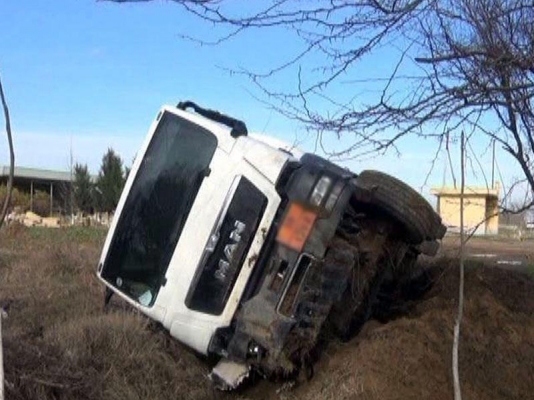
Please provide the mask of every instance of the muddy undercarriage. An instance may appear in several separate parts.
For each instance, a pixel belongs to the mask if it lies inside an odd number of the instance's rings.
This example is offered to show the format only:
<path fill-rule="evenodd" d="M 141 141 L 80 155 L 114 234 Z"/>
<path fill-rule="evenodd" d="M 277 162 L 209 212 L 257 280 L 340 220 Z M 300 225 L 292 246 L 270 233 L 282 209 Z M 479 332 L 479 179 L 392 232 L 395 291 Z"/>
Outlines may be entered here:
<path fill-rule="evenodd" d="M 408 226 L 398 212 L 403 212 L 404 204 L 401 196 L 393 198 L 389 201 L 402 203 L 394 205 L 395 210 L 388 210 L 381 197 L 356 181 L 333 236 L 329 241 L 324 259 L 318 260 L 311 256 L 300 255 L 293 270 L 291 278 L 286 280 L 280 273 L 281 267 L 273 261 L 270 266 L 271 271 L 257 295 L 244 303 L 236 318 L 235 332 L 227 347 L 226 360 L 235 360 L 243 375 L 250 368 L 260 372 L 263 376 L 294 376 L 301 371 L 309 372 L 313 362 L 313 355 L 321 330 L 327 326 L 343 340 L 352 338 L 370 317 L 374 306 L 385 291 L 392 292 L 416 272 L 415 266 L 418 255 L 423 252 L 433 256 L 437 248 L 437 240 L 443 236 L 444 229 L 436 215 L 419 195 L 404 185 L 401 190 L 410 190 L 408 197 L 416 207 L 426 206 L 412 226 Z M 395 179 L 380 173 L 378 183 L 398 183 Z M 217 381 L 232 381 L 232 377 L 218 376 L 216 368 L 212 376 Z M 277 283 L 282 286 L 281 295 L 277 296 Z M 247 368 L 242 367 L 245 359 Z M 426 223 L 427 231 L 422 230 Z"/>

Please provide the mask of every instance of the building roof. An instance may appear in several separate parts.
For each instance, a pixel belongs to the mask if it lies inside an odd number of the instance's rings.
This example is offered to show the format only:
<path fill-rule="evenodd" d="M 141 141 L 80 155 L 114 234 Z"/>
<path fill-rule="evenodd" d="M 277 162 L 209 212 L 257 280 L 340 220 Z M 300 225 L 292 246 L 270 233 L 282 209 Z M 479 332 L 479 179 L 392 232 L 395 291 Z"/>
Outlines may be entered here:
<path fill-rule="evenodd" d="M 32 168 L 24 167 L 15 167 L 14 173 L 14 177 L 18 178 L 40 180 L 46 181 L 67 182 L 71 182 L 71 173 L 67 171 L 60 171 L 41 169 Z M 0 166 L 0 177 L 8 177 L 10 168 L 9 166 Z"/>
<path fill-rule="evenodd" d="M 464 191 L 464 196 L 477 197 L 493 197 L 498 198 L 500 189 L 498 182 L 494 188 L 485 187 L 465 186 Z M 437 188 L 432 188 L 430 192 L 438 197 L 444 196 L 458 197 L 462 194 L 460 188 L 448 187 L 444 186 Z"/>

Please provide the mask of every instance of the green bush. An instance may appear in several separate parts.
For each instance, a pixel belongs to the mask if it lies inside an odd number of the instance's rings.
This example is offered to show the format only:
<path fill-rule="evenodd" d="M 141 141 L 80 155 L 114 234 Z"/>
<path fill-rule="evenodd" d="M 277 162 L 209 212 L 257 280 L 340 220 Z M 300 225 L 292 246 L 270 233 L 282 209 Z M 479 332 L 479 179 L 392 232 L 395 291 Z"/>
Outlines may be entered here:
<path fill-rule="evenodd" d="M 30 197 L 29 193 L 27 193 L 20 191 L 15 187 L 12 192 L 11 202 L 10 205 L 10 209 L 17 207 L 21 208 L 21 211 L 25 212 L 25 211 L 29 210 L 30 206 Z M 0 205 L 4 203 L 7 192 L 7 185 L 0 185 Z"/>
<path fill-rule="evenodd" d="M 50 215 L 50 198 L 48 193 L 43 191 L 35 190 L 33 197 L 33 208 L 31 205 L 31 198 L 30 194 L 19 190 L 18 188 L 13 188 L 9 210 L 17 208 L 22 212 L 29 211 L 32 207 L 33 211 L 41 216 L 46 217 Z M 0 185 L 0 205 L 2 205 L 5 200 L 7 192 L 7 185 Z"/>
<path fill-rule="evenodd" d="M 33 212 L 34 212 L 43 217 L 46 217 L 50 216 L 50 197 L 48 193 L 41 191 L 35 191 L 33 197 Z"/>

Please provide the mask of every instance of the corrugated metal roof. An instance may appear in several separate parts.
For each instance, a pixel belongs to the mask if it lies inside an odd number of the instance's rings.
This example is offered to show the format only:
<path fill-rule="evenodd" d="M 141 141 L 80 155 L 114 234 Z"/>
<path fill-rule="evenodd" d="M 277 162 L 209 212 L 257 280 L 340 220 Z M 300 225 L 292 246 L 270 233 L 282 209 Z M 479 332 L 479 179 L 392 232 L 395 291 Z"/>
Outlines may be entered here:
<path fill-rule="evenodd" d="M 71 173 L 67 171 L 60 171 L 40 169 L 24 167 L 15 167 L 14 174 L 14 178 L 20 178 L 40 180 L 50 181 L 67 182 L 71 182 Z M 9 166 L 0 166 L 0 177 L 5 177 L 9 176 Z"/>

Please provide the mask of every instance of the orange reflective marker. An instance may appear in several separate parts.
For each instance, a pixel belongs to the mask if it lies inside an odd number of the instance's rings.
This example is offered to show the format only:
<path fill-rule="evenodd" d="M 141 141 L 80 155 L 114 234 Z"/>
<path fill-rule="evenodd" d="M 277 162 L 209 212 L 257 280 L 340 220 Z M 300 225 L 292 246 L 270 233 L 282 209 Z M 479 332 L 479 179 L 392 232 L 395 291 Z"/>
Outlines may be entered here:
<path fill-rule="evenodd" d="M 308 209 L 297 203 L 291 203 L 289 209 L 277 234 L 277 241 L 282 244 L 292 249 L 300 252 L 309 236 L 315 221 L 318 215 L 313 211 Z"/>

